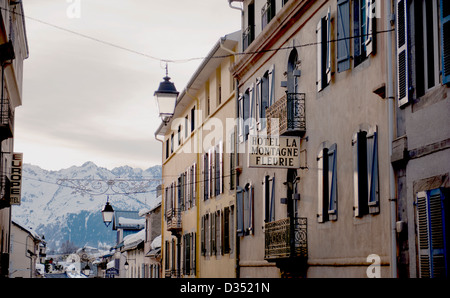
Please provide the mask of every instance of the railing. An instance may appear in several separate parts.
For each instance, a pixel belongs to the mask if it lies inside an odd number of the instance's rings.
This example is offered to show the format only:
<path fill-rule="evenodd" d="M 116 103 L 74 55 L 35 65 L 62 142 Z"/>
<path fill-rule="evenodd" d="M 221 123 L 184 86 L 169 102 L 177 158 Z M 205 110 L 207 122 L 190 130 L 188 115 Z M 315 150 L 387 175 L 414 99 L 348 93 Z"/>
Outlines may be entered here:
<path fill-rule="evenodd" d="M 306 132 L 305 93 L 287 93 L 283 97 L 278 100 L 271 106 L 267 108 L 266 113 L 266 117 L 269 119 L 279 119 L 279 135 L 293 135 Z M 268 121 L 267 127 L 269 132 L 277 129 L 270 126 L 272 121 Z"/>
<path fill-rule="evenodd" d="M 167 230 L 172 231 L 181 230 L 182 226 L 181 213 L 181 209 L 177 208 L 173 209 L 171 209 L 167 210 L 166 215 L 167 226 Z"/>
<path fill-rule="evenodd" d="M 265 260 L 275 260 L 283 258 L 296 257 L 300 257 L 307 258 L 308 251 L 307 242 L 307 218 L 287 218 L 272 222 L 270 222 L 265 224 Z"/>
<path fill-rule="evenodd" d="M 254 26 L 250 25 L 244 30 L 242 35 L 243 41 L 243 50 L 245 51 L 252 42 L 253 42 L 254 38 Z"/>
<path fill-rule="evenodd" d="M 13 136 L 13 126 L 14 120 L 12 110 L 9 104 L 9 100 L 7 99 L 2 99 L 0 105 L 0 133 L 1 135 L 0 140 L 3 140 L 9 138 Z"/>
<path fill-rule="evenodd" d="M 10 205 L 10 182 L 9 177 L 2 173 L 0 173 L 0 209 L 11 206 Z"/>
<path fill-rule="evenodd" d="M 272 2 L 268 0 L 261 10 L 261 15 L 262 29 L 264 29 L 268 23 L 272 20 L 275 14 L 275 10 L 274 12 L 275 7 L 272 6 Z"/>

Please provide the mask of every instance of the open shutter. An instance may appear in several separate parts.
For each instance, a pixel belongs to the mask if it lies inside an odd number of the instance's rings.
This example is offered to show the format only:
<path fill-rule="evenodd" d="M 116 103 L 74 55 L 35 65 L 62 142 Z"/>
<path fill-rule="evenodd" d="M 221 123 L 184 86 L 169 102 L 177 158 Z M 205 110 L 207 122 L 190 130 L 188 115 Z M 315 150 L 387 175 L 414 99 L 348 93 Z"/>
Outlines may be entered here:
<path fill-rule="evenodd" d="M 441 28 L 440 32 L 441 42 L 441 48 L 442 70 L 442 81 L 444 85 L 450 83 L 450 4 L 448 0 L 440 0 L 440 18 Z"/>
<path fill-rule="evenodd" d="M 324 149 L 320 150 L 319 154 L 317 158 L 318 164 L 318 209 L 317 218 L 319 223 L 320 223 L 324 222 L 323 205 L 323 195 L 324 197 L 323 188 L 324 167 L 323 150 Z"/>
<path fill-rule="evenodd" d="M 255 118 L 257 129 L 258 131 L 261 130 L 262 126 L 261 125 L 261 118 L 260 120 L 261 114 L 261 78 L 259 77 L 257 78 L 256 79 L 256 85 L 254 90 L 255 100 L 256 105 Z"/>
<path fill-rule="evenodd" d="M 251 236 L 252 235 L 254 234 L 254 189 L 252 185 L 249 189 L 249 214 L 248 231 Z"/>
<path fill-rule="evenodd" d="M 255 112 L 256 100 L 255 96 L 256 92 L 255 91 L 254 85 L 253 83 L 249 90 L 249 118 L 250 119 L 246 120 L 250 122 L 246 125 L 248 125 L 250 134 L 255 134 L 256 127 L 255 123 L 256 125 L 255 118 L 256 120 Z"/>
<path fill-rule="evenodd" d="M 202 216 L 201 221 L 201 255 L 205 255 L 205 216 Z"/>
<path fill-rule="evenodd" d="M 275 174 L 272 178 L 272 187 L 271 192 L 270 209 L 270 222 L 274 222 L 275 220 L 275 185 Z"/>
<path fill-rule="evenodd" d="M 208 152 L 208 181 L 206 182 L 208 185 L 209 192 L 208 197 L 210 198 L 214 196 L 214 183 L 213 185 L 214 177 L 213 165 L 214 157 L 214 151 L 213 149 L 209 149 Z"/>
<path fill-rule="evenodd" d="M 241 144 L 244 140 L 244 98 L 243 94 L 240 94 L 238 100 L 239 113 L 238 116 L 238 131 L 239 141 Z"/>
<path fill-rule="evenodd" d="M 237 187 L 236 200 L 236 208 L 237 228 L 237 235 L 239 236 L 243 236 L 244 234 L 244 220 L 243 222 L 244 216 L 244 190 L 239 186 Z"/>
<path fill-rule="evenodd" d="M 369 213 L 379 213 L 379 186 L 378 163 L 378 140 L 376 128 L 375 127 L 375 131 L 371 132 L 367 135 L 367 166 L 368 188 L 368 199 Z"/>
<path fill-rule="evenodd" d="M 192 203 L 194 207 L 196 204 L 196 199 L 198 179 L 197 172 L 197 163 L 194 163 L 193 168 L 192 190 L 193 201 Z"/>
<path fill-rule="evenodd" d="M 354 211 L 354 215 L 355 217 L 359 217 L 361 215 L 359 203 L 359 182 L 358 161 L 358 149 L 359 133 L 355 133 L 353 136 L 352 141 L 353 163 L 353 173 L 354 191 L 353 189 L 354 197 L 354 205 L 353 207 Z"/>
<path fill-rule="evenodd" d="M 274 70 L 275 72 L 275 67 L 276 66 L 272 65 L 269 71 L 269 99 L 268 106 L 270 106 L 274 104 L 275 100 L 275 76 Z"/>
<path fill-rule="evenodd" d="M 408 17 L 407 0 L 397 0 L 397 6 L 396 4 L 397 14 L 396 12 L 397 20 L 397 32 L 396 30 L 397 38 L 397 90 L 398 104 L 400 107 L 409 102 L 409 63 L 408 40 Z"/>
<path fill-rule="evenodd" d="M 342 72 L 348 70 L 350 67 L 350 0 L 338 0 L 337 5 L 337 64 L 337 68 L 338 72 Z"/>
<path fill-rule="evenodd" d="M 335 143 L 328 149 L 328 178 L 329 188 L 328 186 L 329 193 L 329 197 L 328 204 L 329 202 L 328 210 L 329 220 L 337 220 L 337 170 L 336 166 L 337 152 L 337 147 Z"/>
<path fill-rule="evenodd" d="M 326 31 L 327 29 L 326 36 L 326 44 L 321 45 L 326 47 L 326 83 L 327 86 L 331 81 L 331 15 L 330 8 L 328 8 L 328 10 L 326 18 Z"/>
<path fill-rule="evenodd" d="M 221 140 L 219 143 L 219 182 L 220 180 L 219 186 L 220 190 L 219 193 L 223 193 L 224 191 L 224 162 L 223 143 Z"/>
<path fill-rule="evenodd" d="M 322 70 L 322 59 L 323 61 L 322 54 L 322 26 L 322 19 L 320 19 L 317 25 L 316 33 L 317 39 L 317 79 L 316 83 L 317 87 L 317 91 L 323 90 L 322 89 L 322 75 L 323 77 Z"/>
<path fill-rule="evenodd" d="M 430 191 L 422 191 L 417 194 L 416 208 L 417 212 L 417 227 L 420 277 L 444 277 L 448 276 L 447 259 L 447 253 L 445 240 L 445 224 L 444 197 L 440 189 L 435 189 Z"/>
<path fill-rule="evenodd" d="M 375 0 L 365 0 L 366 2 L 366 11 L 367 23 L 366 21 L 367 27 L 367 32 L 364 34 L 367 34 L 366 41 L 365 40 L 366 50 L 366 55 L 367 57 L 371 54 L 375 52 L 374 45 L 375 44 L 374 39 L 376 35 L 374 34 L 375 28 L 376 5 Z"/>

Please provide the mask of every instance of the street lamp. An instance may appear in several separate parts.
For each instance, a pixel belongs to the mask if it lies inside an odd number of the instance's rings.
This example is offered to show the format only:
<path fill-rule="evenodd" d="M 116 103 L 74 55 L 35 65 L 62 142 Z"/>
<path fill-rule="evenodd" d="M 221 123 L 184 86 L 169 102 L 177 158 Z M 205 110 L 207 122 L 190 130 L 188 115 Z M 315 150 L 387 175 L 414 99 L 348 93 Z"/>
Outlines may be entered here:
<path fill-rule="evenodd" d="M 105 223 L 106 227 L 108 227 L 112 221 L 114 215 L 114 211 L 112 207 L 109 202 L 109 196 L 108 196 L 106 204 L 103 209 L 102 211 L 102 215 L 104 223 Z"/>
<path fill-rule="evenodd" d="M 129 269 L 129 265 L 126 259 L 126 262 L 124 264 L 124 269 L 127 270 Z"/>
<path fill-rule="evenodd" d="M 165 80 L 160 83 L 158 90 L 155 91 L 154 95 L 158 106 L 159 114 L 161 118 L 165 125 L 169 122 L 170 119 L 174 114 L 177 98 L 179 94 L 175 87 L 174 83 L 170 82 L 170 77 L 168 77 L 167 63 L 166 66 L 166 75 L 163 79 Z"/>

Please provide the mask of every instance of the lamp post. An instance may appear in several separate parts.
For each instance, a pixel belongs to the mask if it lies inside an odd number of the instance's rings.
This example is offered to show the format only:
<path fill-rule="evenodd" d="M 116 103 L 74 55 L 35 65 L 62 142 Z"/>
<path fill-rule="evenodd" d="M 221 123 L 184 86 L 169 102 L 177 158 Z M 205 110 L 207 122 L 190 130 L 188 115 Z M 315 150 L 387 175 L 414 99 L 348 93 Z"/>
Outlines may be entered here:
<path fill-rule="evenodd" d="M 110 204 L 109 201 L 109 196 L 108 196 L 106 204 L 103 209 L 102 212 L 103 222 L 105 223 L 106 227 L 108 227 L 112 221 L 114 214 L 114 210 Z"/>
<path fill-rule="evenodd" d="M 166 75 L 163 79 L 165 80 L 160 83 L 158 90 L 155 91 L 154 95 L 158 106 L 159 114 L 161 118 L 165 125 L 170 121 L 170 119 L 174 114 L 177 99 L 179 92 L 177 91 L 173 82 L 170 82 L 170 77 L 168 77 L 168 69 L 166 63 Z"/>

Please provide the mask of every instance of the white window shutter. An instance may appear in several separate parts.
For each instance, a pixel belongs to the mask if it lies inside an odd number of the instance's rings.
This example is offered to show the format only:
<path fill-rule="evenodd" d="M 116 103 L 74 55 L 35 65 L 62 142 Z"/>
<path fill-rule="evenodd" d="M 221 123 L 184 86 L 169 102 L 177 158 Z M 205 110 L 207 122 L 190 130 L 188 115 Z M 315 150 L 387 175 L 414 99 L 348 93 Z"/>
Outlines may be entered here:
<path fill-rule="evenodd" d="M 324 169 L 323 168 L 324 164 L 323 159 L 323 149 L 321 149 L 319 153 L 317 158 L 318 164 L 318 193 L 318 209 L 317 218 L 319 223 L 320 223 L 324 222 L 323 211 L 323 173 Z"/>
<path fill-rule="evenodd" d="M 271 198 L 270 205 L 270 222 L 274 222 L 275 220 L 275 185 L 275 173 L 274 176 L 272 178 Z"/>
<path fill-rule="evenodd" d="M 244 140 L 244 113 L 243 115 L 244 107 L 244 98 L 243 94 L 241 94 L 239 95 L 238 104 L 239 109 L 238 122 L 238 129 L 239 143 L 242 143 Z"/>
<path fill-rule="evenodd" d="M 197 190 L 198 179 L 197 172 L 197 163 L 194 163 L 193 168 L 193 195 L 192 193 L 193 199 L 193 206 L 197 205 L 196 204 Z"/>
<path fill-rule="evenodd" d="M 397 88 L 398 106 L 400 107 L 408 103 L 409 99 L 409 63 L 408 40 L 408 9 L 407 0 L 397 0 L 396 6 L 397 26 L 396 34 L 397 44 Z"/>
<path fill-rule="evenodd" d="M 358 189 L 359 191 L 358 170 L 358 133 L 353 134 L 352 142 L 353 162 L 353 168 L 354 196 L 354 216 L 356 217 L 360 216 L 359 200 Z"/>
<path fill-rule="evenodd" d="M 224 164 L 223 143 L 221 140 L 219 143 L 219 177 L 220 181 L 219 186 L 219 193 L 223 193 L 224 189 Z"/>
<path fill-rule="evenodd" d="M 260 120 L 261 112 L 261 84 L 261 79 L 259 76 L 256 80 L 256 87 L 254 91 L 256 100 L 256 110 L 255 114 L 256 127 L 258 131 L 261 130 L 261 118 Z"/>
<path fill-rule="evenodd" d="M 366 6 L 367 30 L 368 31 L 363 34 L 367 34 L 366 41 L 365 40 L 366 50 L 366 56 L 368 57 L 373 51 L 374 41 L 374 37 L 375 35 L 373 33 L 375 28 L 374 27 L 374 19 L 376 12 L 376 7 L 375 0 L 365 0 L 366 2 Z"/>
<path fill-rule="evenodd" d="M 256 92 L 255 91 L 254 84 L 252 84 L 249 90 L 249 98 L 250 102 L 249 113 L 249 118 L 247 121 L 251 122 L 247 124 L 249 127 L 249 131 L 251 135 L 254 134 L 255 134 L 256 127 L 255 123 L 256 125 L 255 118 L 256 120 L 255 112 L 256 100 L 255 96 Z"/>
<path fill-rule="evenodd" d="M 316 80 L 317 87 L 317 91 L 323 90 L 322 89 L 322 39 L 322 19 L 320 19 L 317 25 L 316 33 L 317 39 L 317 82 Z"/>

